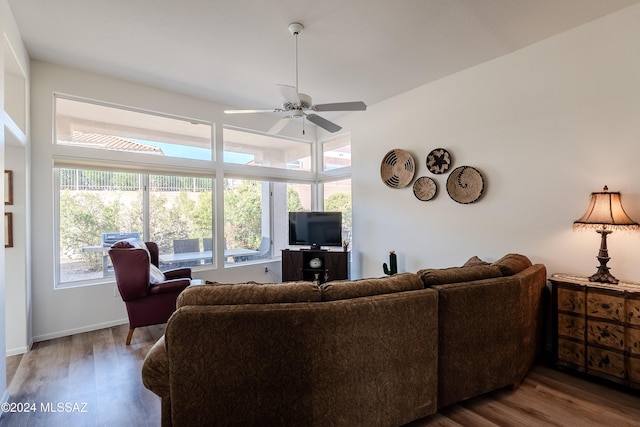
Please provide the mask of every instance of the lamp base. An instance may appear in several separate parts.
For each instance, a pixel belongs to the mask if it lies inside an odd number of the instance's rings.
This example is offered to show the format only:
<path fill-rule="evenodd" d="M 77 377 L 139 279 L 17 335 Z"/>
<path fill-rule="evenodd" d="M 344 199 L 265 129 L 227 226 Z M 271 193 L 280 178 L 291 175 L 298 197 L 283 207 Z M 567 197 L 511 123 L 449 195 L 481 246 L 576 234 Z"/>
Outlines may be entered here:
<path fill-rule="evenodd" d="M 602 270 L 602 266 L 600 266 L 595 274 L 589 277 L 589 281 L 593 282 L 597 282 L 613 284 L 618 284 L 619 280 L 616 278 L 609 272 L 607 267 L 604 268 L 607 270 Z"/>
<path fill-rule="evenodd" d="M 608 256 L 607 244 L 606 241 L 607 235 L 611 233 L 611 230 L 602 229 L 597 231 L 601 236 L 601 244 L 599 252 L 597 258 L 600 264 L 596 273 L 589 277 L 589 281 L 614 284 L 618 284 L 619 280 L 614 277 L 609 271 L 609 269 L 606 264 L 611 259 Z"/>

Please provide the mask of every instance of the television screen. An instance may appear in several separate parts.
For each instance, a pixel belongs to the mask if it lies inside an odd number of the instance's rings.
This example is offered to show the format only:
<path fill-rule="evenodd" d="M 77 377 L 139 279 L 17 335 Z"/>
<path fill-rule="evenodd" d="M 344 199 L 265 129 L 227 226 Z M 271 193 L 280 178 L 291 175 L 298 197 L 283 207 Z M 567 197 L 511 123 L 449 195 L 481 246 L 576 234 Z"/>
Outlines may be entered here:
<path fill-rule="evenodd" d="M 342 246 L 342 212 L 289 212 L 289 245 L 307 245 L 314 249 L 318 249 L 323 246 Z"/>

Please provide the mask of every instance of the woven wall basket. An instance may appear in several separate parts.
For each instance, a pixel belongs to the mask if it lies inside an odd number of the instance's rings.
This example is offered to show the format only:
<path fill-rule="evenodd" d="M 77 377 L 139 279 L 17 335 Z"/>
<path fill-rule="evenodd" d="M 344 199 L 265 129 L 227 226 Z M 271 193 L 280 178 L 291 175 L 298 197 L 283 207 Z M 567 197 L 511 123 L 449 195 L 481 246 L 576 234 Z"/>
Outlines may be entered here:
<path fill-rule="evenodd" d="M 450 174 L 447 180 L 447 191 L 450 197 L 455 201 L 462 204 L 467 204 L 476 202 L 482 195 L 484 191 L 484 180 L 482 174 L 476 169 L 470 166 L 462 166 L 453 170 Z"/>
<path fill-rule="evenodd" d="M 403 188 L 410 184 L 413 179 L 415 172 L 415 161 L 408 151 L 401 149 L 393 149 L 386 154 L 382 161 L 380 170 L 382 181 L 388 186 L 392 188 Z"/>

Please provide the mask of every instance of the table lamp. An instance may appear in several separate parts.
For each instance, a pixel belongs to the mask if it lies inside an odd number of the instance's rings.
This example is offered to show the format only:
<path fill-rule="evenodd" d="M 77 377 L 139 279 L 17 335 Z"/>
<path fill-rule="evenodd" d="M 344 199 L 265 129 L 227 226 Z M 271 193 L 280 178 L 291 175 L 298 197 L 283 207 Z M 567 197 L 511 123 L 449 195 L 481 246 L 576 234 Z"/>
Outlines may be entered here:
<path fill-rule="evenodd" d="M 630 219 L 624 210 L 621 203 L 621 197 L 619 192 L 609 192 L 607 186 L 604 186 L 603 191 L 591 193 L 591 200 L 586 212 L 581 218 L 574 222 L 574 228 L 587 228 L 594 229 L 601 234 L 601 244 L 597 258 L 600 264 L 596 273 L 589 277 L 589 281 L 616 284 L 619 282 L 610 272 L 606 264 L 610 259 L 608 253 L 606 241 L 607 235 L 612 233 L 615 230 L 635 230 L 639 228 L 639 224 Z"/>

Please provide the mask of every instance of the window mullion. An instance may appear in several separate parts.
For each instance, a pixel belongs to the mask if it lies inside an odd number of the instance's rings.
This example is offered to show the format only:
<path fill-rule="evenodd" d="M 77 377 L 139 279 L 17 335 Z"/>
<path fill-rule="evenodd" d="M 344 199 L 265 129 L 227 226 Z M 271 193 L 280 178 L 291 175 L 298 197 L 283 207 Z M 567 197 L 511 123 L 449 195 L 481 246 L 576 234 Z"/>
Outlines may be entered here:
<path fill-rule="evenodd" d="M 143 199 L 143 239 L 146 241 L 150 240 L 150 212 L 149 181 L 149 174 L 141 174 L 142 191 Z"/>

